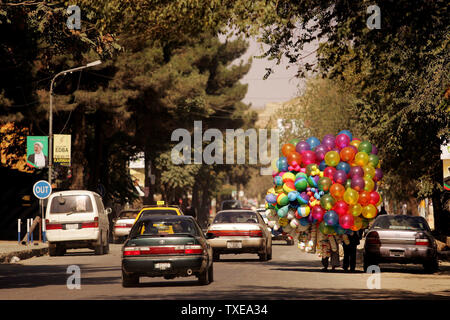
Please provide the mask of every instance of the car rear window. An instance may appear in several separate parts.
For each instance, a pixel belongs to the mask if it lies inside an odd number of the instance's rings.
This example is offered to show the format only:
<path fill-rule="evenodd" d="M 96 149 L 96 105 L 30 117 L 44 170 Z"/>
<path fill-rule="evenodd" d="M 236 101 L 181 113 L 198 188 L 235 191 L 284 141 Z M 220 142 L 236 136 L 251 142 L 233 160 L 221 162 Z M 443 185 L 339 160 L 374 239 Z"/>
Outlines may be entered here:
<path fill-rule="evenodd" d="M 222 211 L 223 210 L 236 209 L 242 208 L 242 206 L 240 202 L 236 200 L 232 200 L 228 201 L 224 201 L 221 206 Z"/>
<path fill-rule="evenodd" d="M 156 215 L 177 215 L 177 211 L 176 210 L 164 209 L 153 209 L 151 210 L 146 210 L 142 211 L 141 216 Z"/>
<path fill-rule="evenodd" d="M 430 231 L 429 227 L 425 219 L 421 217 L 407 216 L 402 215 L 388 216 L 384 215 L 376 219 L 372 227 L 375 229 L 382 229 L 405 230 L 423 230 Z"/>
<path fill-rule="evenodd" d="M 87 195 L 65 195 L 63 196 L 57 196 L 52 199 L 50 210 L 51 214 L 76 213 L 82 213 L 93 212 L 93 208 L 91 198 Z"/>
<path fill-rule="evenodd" d="M 214 223 L 258 223 L 257 217 L 255 213 L 251 212 L 230 211 L 232 212 L 221 212 L 217 214 L 213 222 Z"/>
<path fill-rule="evenodd" d="M 119 218 L 124 219 L 133 219 L 137 217 L 138 213 L 137 211 L 124 211 L 120 213 Z"/>
<path fill-rule="evenodd" d="M 199 231 L 195 224 L 192 220 L 164 219 L 140 219 L 133 227 L 130 233 L 130 238 L 141 236 L 158 236 L 185 235 L 187 234 L 195 236 L 199 236 Z"/>

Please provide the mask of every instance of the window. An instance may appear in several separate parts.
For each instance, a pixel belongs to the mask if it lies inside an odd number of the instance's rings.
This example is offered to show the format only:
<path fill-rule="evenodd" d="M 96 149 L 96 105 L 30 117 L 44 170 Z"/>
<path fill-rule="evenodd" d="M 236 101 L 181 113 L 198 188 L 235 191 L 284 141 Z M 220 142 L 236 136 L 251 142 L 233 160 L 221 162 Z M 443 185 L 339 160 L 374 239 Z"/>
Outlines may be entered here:
<path fill-rule="evenodd" d="M 61 195 L 53 198 L 50 209 L 50 214 L 77 213 L 82 213 L 93 212 L 93 208 L 91 198 L 87 195 Z"/>
<path fill-rule="evenodd" d="M 257 214 L 253 212 L 239 211 L 231 211 L 229 212 L 222 212 L 218 214 L 215 218 L 213 223 L 258 223 L 258 219 L 256 215 Z"/>
<path fill-rule="evenodd" d="M 130 233 L 130 237 L 143 236 L 169 236 L 184 235 L 189 234 L 195 236 L 199 236 L 198 229 L 195 225 L 193 221 L 189 220 L 162 219 L 161 219 L 141 219 L 137 222 L 133 228 Z"/>
<path fill-rule="evenodd" d="M 426 220 L 421 217 L 416 217 L 400 215 L 394 216 L 381 216 L 377 219 L 375 221 L 372 227 L 375 229 L 383 229 L 404 230 L 423 230 L 430 231 Z"/>
<path fill-rule="evenodd" d="M 102 201 L 100 197 L 95 196 L 96 204 L 97 204 L 97 208 L 99 213 L 104 213 L 104 207 Z"/>

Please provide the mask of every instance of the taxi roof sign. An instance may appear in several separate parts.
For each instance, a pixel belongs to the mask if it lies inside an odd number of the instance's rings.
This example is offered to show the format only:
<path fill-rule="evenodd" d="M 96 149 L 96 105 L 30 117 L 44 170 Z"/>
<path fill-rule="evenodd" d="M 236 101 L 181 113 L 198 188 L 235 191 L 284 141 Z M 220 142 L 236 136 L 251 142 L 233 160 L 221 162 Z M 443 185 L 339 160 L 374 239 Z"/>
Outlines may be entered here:
<path fill-rule="evenodd" d="M 157 205 L 160 206 L 162 206 L 166 203 L 163 201 L 157 201 Z"/>

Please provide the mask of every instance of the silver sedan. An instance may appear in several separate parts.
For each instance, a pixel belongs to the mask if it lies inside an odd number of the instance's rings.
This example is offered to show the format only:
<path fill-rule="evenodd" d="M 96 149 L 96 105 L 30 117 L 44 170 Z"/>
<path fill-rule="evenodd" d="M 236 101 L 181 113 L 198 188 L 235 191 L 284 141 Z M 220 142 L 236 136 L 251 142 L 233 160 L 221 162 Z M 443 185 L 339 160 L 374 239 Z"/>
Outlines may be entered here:
<path fill-rule="evenodd" d="M 428 272 L 435 272 L 438 268 L 438 262 L 436 242 L 426 221 L 423 217 L 416 216 L 396 215 L 383 215 L 376 218 L 365 239 L 364 252 L 364 270 L 366 271 L 368 266 L 383 263 L 423 264 L 424 269 Z"/>
<path fill-rule="evenodd" d="M 207 238 L 213 250 L 213 256 L 216 261 L 220 259 L 220 254 L 257 253 L 261 261 L 267 261 L 272 259 L 272 241 L 271 236 L 263 219 L 260 214 L 251 210 L 239 209 L 234 210 L 227 210 L 219 211 L 212 223 L 209 227 L 207 233 Z"/>

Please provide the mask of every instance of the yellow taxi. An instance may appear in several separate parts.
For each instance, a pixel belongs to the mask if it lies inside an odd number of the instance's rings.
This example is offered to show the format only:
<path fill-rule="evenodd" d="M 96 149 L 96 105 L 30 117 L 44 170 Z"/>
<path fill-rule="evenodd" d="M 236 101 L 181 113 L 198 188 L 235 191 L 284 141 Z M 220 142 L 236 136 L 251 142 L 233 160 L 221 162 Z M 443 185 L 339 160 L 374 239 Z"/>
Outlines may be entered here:
<path fill-rule="evenodd" d="M 152 215 L 184 215 L 180 208 L 178 206 L 174 205 L 165 205 L 165 201 L 157 201 L 157 205 L 152 205 L 143 207 L 138 214 L 135 220 L 135 222 L 139 220 L 142 217 Z"/>

